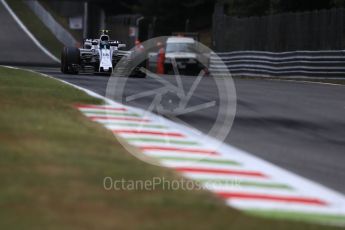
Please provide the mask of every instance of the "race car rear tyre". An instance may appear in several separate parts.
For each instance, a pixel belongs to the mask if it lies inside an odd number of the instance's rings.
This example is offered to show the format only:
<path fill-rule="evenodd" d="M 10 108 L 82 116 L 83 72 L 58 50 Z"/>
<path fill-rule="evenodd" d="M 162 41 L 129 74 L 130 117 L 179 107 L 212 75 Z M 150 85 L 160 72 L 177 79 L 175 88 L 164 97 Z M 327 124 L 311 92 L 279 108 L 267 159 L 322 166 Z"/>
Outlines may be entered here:
<path fill-rule="evenodd" d="M 67 74 L 78 74 L 78 72 L 79 72 L 77 67 L 80 65 L 80 51 L 78 48 L 72 47 L 64 47 L 64 48 L 61 54 L 61 72 Z"/>

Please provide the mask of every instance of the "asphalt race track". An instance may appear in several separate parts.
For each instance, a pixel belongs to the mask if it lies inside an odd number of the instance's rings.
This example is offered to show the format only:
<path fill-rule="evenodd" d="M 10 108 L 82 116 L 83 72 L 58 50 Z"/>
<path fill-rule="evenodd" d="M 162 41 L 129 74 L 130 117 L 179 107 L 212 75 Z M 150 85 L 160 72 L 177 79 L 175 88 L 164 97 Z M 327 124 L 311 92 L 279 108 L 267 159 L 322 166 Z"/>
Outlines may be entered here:
<path fill-rule="evenodd" d="M 237 112 L 231 132 L 226 139 L 227 143 L 249 152 L 300 175 L 325 185 L 345 194 L 345 118 L 345 86 L 286 81 L 242 79 L 234 79 L 237 92 Z M 38 71 L 89 89 L 105 96 L 108 77 L 88 75 L 62 75 L 57 68 L 32 68 Z M 192 114 L 183 115 L 180 119 L 203 131 L 207 131 L 215 120 L 217 108 L 213 107 L 205 111 L 201 110 Z M 157 86 L 156 80 L 149 78 L 144 79 L 138 78 L 130 78 L 125 89 L 125 95 L 132 95 Z M 210 96 L 215 94 L 211 86 L 213 82 L 212 78 L 205 78 L 200 82 L 199 89 L 191 99 L 191 103 L 201 103 L 197 100 L 211 101 Z M 147 98 L 134 105 L 145 108 L 151 103 L 152 98 Z M 190 87 L 195 78 L 186 76 L 183 80 L 184 87 Z"/>

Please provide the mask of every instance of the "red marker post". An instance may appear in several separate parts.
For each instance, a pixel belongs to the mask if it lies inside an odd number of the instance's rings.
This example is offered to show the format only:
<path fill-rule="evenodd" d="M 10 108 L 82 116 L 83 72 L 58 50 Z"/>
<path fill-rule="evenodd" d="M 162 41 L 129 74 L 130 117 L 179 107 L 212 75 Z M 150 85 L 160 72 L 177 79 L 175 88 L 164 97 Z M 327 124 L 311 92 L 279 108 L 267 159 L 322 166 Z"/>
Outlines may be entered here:
<path fill-rule="evenodd" d="M 164 72 L 165 56 L 165 50 L 162 43 L 160 42 L 158 42 L 157 45 L 159 49 L 157 57 L 157 68 L 156 73 L 159 74 L 164 74 L 165 70 Z"/>

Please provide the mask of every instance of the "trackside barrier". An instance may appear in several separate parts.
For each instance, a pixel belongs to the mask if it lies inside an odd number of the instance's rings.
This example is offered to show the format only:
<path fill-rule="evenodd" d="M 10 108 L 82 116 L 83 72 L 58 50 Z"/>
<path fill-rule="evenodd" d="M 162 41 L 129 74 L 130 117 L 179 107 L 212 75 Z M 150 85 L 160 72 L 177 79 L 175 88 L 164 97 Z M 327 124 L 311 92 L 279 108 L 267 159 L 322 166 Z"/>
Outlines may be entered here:
<path fill-rule="evenodd" d="M 345 77 L 345 51 L 341 50 L 334 51 L 298 51 L 277 53 L 260 51 L 240 51 L 217 53 L 218 57 L 214 54 L 211 55 L 210 62 L 210 71 L 216 74 L 222 74 L 227 68 L 232 75 L 253 76 L 276 77 Z"/>

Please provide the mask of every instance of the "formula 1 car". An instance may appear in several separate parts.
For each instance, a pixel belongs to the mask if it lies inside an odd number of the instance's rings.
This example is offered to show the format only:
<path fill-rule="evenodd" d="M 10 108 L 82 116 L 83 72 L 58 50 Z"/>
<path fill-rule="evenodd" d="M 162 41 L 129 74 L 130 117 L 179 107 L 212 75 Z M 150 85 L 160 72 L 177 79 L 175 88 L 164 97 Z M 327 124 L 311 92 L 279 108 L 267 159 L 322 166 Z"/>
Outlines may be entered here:
<path fill-rule="evenodd" d="M 107 30 L 102 30 L 101 34 L 99 39 L 85 39 L 84 43 L 82 48 L 70 47 L 64 47 L 61 56 L 61 72 L 67 74 L 77 74 L 82 71 L 87 72 L 105 74 L 110 76 L 112 73 L 114 68 L 121 58 L 125 56 L 130 56 L 130 51 L 124 51 L 118 49 L 127 46 L 122 44 L 118 41 L 114 40 L 110 40 Z M 137 68 L 134 72 L 141 74 Z"/>

